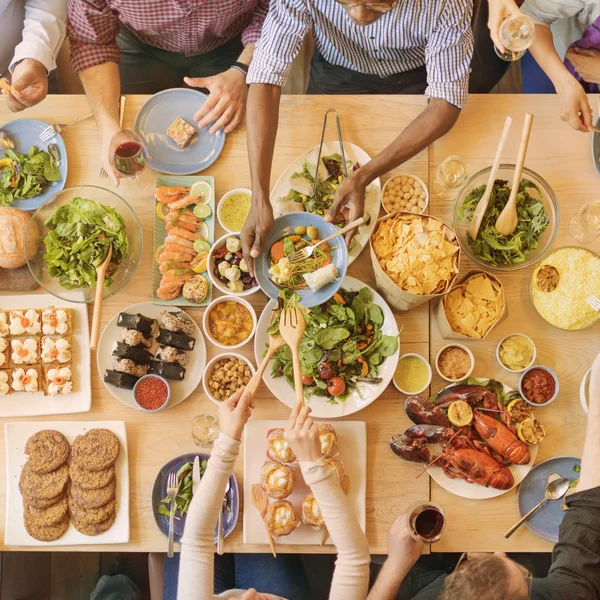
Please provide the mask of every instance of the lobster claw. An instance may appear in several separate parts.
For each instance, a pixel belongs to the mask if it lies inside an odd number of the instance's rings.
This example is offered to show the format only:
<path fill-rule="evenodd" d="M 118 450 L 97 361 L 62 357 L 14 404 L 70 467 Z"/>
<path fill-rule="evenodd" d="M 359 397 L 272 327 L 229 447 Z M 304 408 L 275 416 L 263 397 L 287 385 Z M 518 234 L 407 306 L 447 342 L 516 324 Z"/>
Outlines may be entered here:
<path fill-rule="evenodd" d="M 411 440 L 406 434 L 393 434 L 390 438 L 389 443 L 392 450 L 396 455 L 408 461 L 423 463 L 429 463 L 431 460 L 431 455 L 425 444 L 425 440 Z"/>
<path fill-rule="evenodd" d="M 427 424 L 436 425 L 444 427 L 450 427 L 451 425 L 447 415 L 442 408 L 431 403 L 427 399 L 416 396 L 411 396 L 406 399 L 405 406 L 405 410 L 409 418 L 416 424 Z"/>

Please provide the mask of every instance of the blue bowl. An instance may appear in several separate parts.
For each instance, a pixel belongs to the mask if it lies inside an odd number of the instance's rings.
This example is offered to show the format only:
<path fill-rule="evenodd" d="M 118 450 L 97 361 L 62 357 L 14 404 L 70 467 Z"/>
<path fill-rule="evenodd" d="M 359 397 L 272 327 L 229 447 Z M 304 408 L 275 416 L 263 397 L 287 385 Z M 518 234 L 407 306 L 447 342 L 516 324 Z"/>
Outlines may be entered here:
<path fill-rule="evenodd" d="M 321 239 L 330 236 L 338 231 L 338 227 L 332 223 L 328 223 L 321 216 L 304 212 L 297 212 L 287 214 L 275 219 L 273 227 L 266 240 L 262 253 L 254 262 L 255 276 L 262 290 L 273 300 L 277 300 L 280 289 L 271 279 L 268 272 L 270 267 L 269 260 L 271 246 L 283 237 L 293 234 L 294 228 L 298 226 L 313 226 L 317 227 Z M 296 291 L 301 299 L 301 304 L 306 307 L 311 307 L 319 305 L 330 299 L 340 287 L 347 270 L 348 262 L 348 250 L 342 235 L 331 242 L 335 247 L 332 253 L 332 262 L 337 268 L 339 275 L 339 279 L 326 285 L 314 294 L 309 287 Z"/>

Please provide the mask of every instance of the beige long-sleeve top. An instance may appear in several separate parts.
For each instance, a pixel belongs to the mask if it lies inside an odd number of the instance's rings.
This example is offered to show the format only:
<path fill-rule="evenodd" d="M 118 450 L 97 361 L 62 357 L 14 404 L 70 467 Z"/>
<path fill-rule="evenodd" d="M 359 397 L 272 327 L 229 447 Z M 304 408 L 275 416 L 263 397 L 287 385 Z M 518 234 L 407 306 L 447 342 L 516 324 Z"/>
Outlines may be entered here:
<path fill-rule="evenodd" d="M 182 544 L 178 590 L 178 600 L 213 600 L 217 598 L 238 598 L 244 593 L 240 590 L 231 590 L 218 596 L 214 596 L 214 530 L 228 478 L 231 474 L 239 449 L 240 443 L 221 433 L 215 442 L 207 468 L 189 508 Z M 331 468 L 320 460 L 314 463 L 299 463 L 305 481 L 310 487 L 319 505 L 327 527 L 338 553 L 329 600 L 364 600 L 367 596 L 370 558 L 367 540 Z M 282 600 L 268 594 L 268 590 L 257 590 L 270 599 Z"/>

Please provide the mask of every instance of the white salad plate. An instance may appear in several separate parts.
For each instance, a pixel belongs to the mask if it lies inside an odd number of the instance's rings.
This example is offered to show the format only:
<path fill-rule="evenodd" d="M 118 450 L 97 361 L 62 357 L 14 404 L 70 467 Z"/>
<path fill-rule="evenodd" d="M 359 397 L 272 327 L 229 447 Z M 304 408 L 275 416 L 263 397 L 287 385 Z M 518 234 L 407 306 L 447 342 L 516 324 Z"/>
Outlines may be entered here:
<path fill-rule="evenodd" d="M 243 543 L 248 544 L 269 544 L 264 523 L 259 513 L 252 505 L 252 484 L 260 482 L 261 468 L 266 460 L 267 434 L 270 429 L 287 427 L 287 421 L 258 421 L 250 420 L 245 427 L 244 436 L 244 477 L 243 482 L 244 504 L 246 508 L 243 512 Z M 366 494 L 367 466 L 366 423 L 357 421 L 332 422 L 338 437 L 339 454 L 336 458 L 343 462 L 350 484 L 347 496 L 351 507 L 357 517 L 362 530 L 366 532 Z M 324 533 L 302 524 L 290 535 L 274 540 L 277 545 L 290 545 L 294 544 L 319 545 Z M 287 498 L 297 510 L 302 500 L 311 492 L 301 476 L 300 468 L 297 464 L 292 467 L 295 471 L 296 481 L 292 494 Z M 325 544 L 332 545 L 332 540 L 329 536 Z"/>
<path fill-rule="evenodd" d="M 356 413 L 372 403 L 382 394 L 392 380 L 397 365 L 400 348 L 400 339 L 397 352 L 388 357 L 379 367 L 379 376 L 382 380 L 378 383 L 360 383 L 349 395 L 346 400 L 337 404 L 329 404 L 324 397 L 313 395 L 307 402 L 312 410 L 311 417 L 326 419 L 338 418 Z M 381 330 L 384 335 L 398 336 L 399 330 L 393 313 L 383 298 L 371 287 L 354 278 L 346 276 L 343 281 L 341 287 L 348 291 L 358 291 L 364 287 L 368 287 L 373 295 L 373 302 L 383 310 L 384 320 Z M 264 373 L 263 380 L 271 392 L 282 402 L 291 408 L 296 404 L 295 395 L 293 389 L 284 376 L 275 378 L 271 374 L 271 362 Z M 268 335 L 267 331 L 272 311 L 277 305 L 275 301 L 271 300 L 261 314 L 256 331 L 254 347 L 257 364 L 262 362 L 263 355 L 268 345 Z"/>
<path fill-rule="evenodd" d="M 4 541 L 6 546 L 73 546 L 107 544 L 121 544 L 129 542 L 129 488 L 128 455 L 126 429 L 124 421 L 72 421 L 58 422 L 46 421 L 42 422 L 26 422 L 4 423 L 5 437 L 7 484 L 5 534 Z M 106 531 L 96 536 L 88 536 L 78 532 L 71 523 L 66 533 L 60 539 L 50 542 L 37 541 L 27 533 L 23 520 L 23 504 L 19 486 L 21 470 L 28 458 L 24 451 L 27 440 L 38 431 L 51 429 L 58 431 L 64 435 L 71 445 L 76 437 L 96 428 L 103 428 L 111 431 L 118 437 L 120 444 L 120 454 L 115 464 L 116 474 L 116 518 L 114 524 Z"/>
<path fill-rule="evenodd" d="M 186 351 L 189 357 L 183 381 L 168 380 L 171 391 L 171 398 L 166 410 L 182 402 L 190 396 L 201 383 L 207 355 L 204 338 L 197 324 L 189 314 L 185 313 L 194 323 L 195 328 L 193 336 L 196 340 L 193 351 Z M 106 326 L 100 338 L 97 351 L 97 365 L 100 377 L 103 382 L 105 371 L 112 368 L 113 357 L 112 353 L 114 344 L 121 339 L 122 327 L 117 326 L 118 312 Z M 152 319 L 159 319 L 161 311 L 175 312 L 181 309 L 156 305 L 151 302 L 142 302 L 130 306 L 119 312 L 131 314 L 141 314 Z M 116 399 L 130 407 L 140 410 L 134 399 L 132 390 L 119 388 L 104 382 L 106 388 Z"/>
<path fill-rule="evenodd" d="M 45 396 L 43 391 L 37 392 L 15 392 L 13 389 L 11 394 L 0 398 L 0 417 L 22 417 L 65 414 L 86 412 L 90 410 L 92 399 L 91 387 L 90 346 L 87 306 L 81 303 L 71 303 L 49 294 L 37 294 L 33 295 L 17 295 L 3 296 L 0 301 L 0 307 L 3 311 L 53 308 L 69 308 L 72 312 L 72 328 L 71 337 L 72 341 L 73 393 Z"/>
<path fill-rule="evenodd" d="M 349 251 L 348 262 L 349 266 L 356 259 L 368 243 L 371 234 L 379 215 L 381 200 L 381 183 L 379 177 L 367 186 L 365 202 L 365 210 L 371 217 L 369 224 L 359 227 L 355 236 L 355 243 Z M 293 161 L 283 172 L 273 188 L 270 197 L 273 206 L 290 192 L 289 178 L 295 173 L 302 172 L 305 162 L 316 164 L 320 145 L 316 145 Z M 346 159 L 349 163 L 348 172 L 352 170 L 353 165 L 357 163 L 362 167 L 372 159 L 368 153 L 358 146 L 348 142 L 344 142 L 344 150 Z M 341 152 L 339 142 L 329 142 L 323 144 L 321 157 Z"/>

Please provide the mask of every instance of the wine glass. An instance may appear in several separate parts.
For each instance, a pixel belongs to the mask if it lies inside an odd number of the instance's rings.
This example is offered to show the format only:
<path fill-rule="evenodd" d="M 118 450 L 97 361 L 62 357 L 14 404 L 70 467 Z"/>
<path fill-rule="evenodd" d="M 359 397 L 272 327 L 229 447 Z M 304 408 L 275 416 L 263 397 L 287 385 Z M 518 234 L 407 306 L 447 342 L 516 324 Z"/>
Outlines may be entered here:
<path fill-rule="evenodd" d="M 498 33 L 500 39 L 506 51 L 502 52 L 494 45 L 496 54 L 502 59 L 508 62 L 516 61 L 520 59 L 531 45 L 535 38 L 535 26 L 532 20 L 526 14 L 519 14 L 506 18 L 501 24 Z"/>
<path fill-rule="evenodd" d="M 193 440 L 197 446 L 205 448 L 211 448 L 219 433 L 218 420 L 215 414 L 207 413 L 202 413 L 193 419 L 191 429 Z"/>
<path fill-rule="evenodd" d="M 110 144 L 109 154 L 112 165 L 118 173 L 120 178 L 136 178 L 144 171 L 147 165 L 147 160 L 146 151 L 142 140 L 138 134 L 131 130 L 119 130 L 113 137 Z"/>
<path fill-rule="evenodd" d="M 457 155 L 450 155 L 437 167 L 434 185 L 434 191 L 438 197 L 445 199 L 454 197 L 459 190 L 466 184 L 469 176 L 467 165 L 463 158 Z"/>
<path fill-rule="evenodd" d="M 409 506 L 406 513 L 407 524 L 410 534 L 414 539 L 423 541 L 425 543 L 433 543 L 439 540 L 445 527 L 445 519 L 443 510 L 441 506 L 431 501 L 416 501 Z"/>
<path fill-rule="evenodd" d="M 587 243 L 596 239 L 600 234 L 600 201 L 595 201 L 584 206 L 571 220 L 569 226 L 569 232 L 579 243 Z"/>

